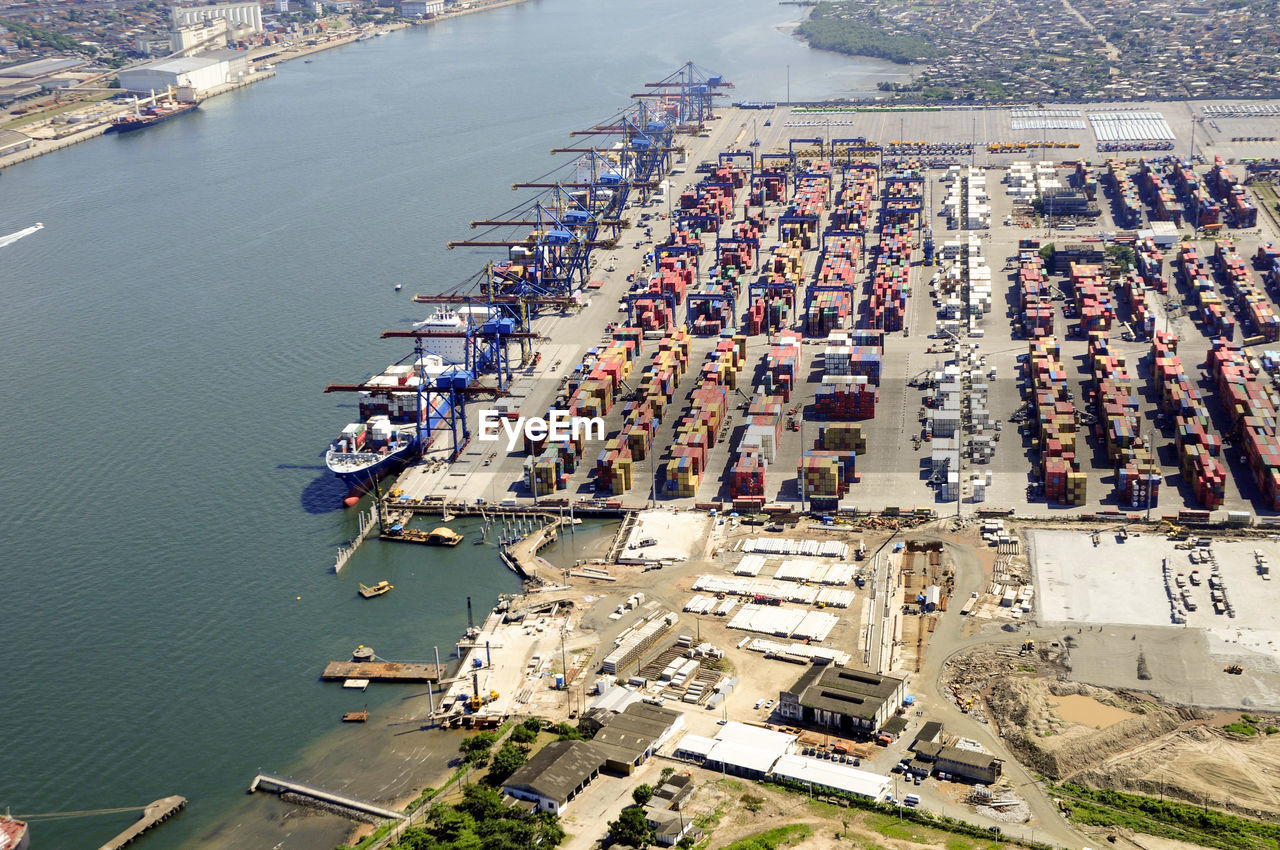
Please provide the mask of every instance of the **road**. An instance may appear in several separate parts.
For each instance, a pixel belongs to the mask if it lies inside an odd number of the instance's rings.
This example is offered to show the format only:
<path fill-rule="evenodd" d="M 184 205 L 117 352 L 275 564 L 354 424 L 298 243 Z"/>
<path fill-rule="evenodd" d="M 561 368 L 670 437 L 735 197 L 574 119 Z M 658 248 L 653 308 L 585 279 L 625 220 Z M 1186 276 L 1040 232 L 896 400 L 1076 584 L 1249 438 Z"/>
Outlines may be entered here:
<path fill-rule="evenodd" d="M 1037 825 L 1014 826 L 977 815 L 965 807 L 936 803 L 942 813 L 986 826 L 997 825 L 1007 834 L 1018 835 L 1071 848 L 1091 847 L 1094 842 L 1074 829 L 1060 814 L 1039 783 L 1020 765 L 991 727 L 960 711 L 940 682 L 944 663 L 954 655 L 980 645 L 1005 646 L 1019 644 L 1025 636 L 992 638 L 988 633 L 962 637 L 964 621 L 955 605 L 941 616 L 920 673 L 916 675 L 912 684 L 915 691 L 922 696 L 930 719 L 942 722 L 949 733 L 971 738 L 1004 761 L 1004 775 L 1010 786 L 1028 803 Z M 956 581 L 952 599 L 967 599 L 973 591 L 982 591 L 986 583 L 981 564 L 971 550 L 958 546 L 934 534 L 932 539 L 943 539 L 956 569 Z M 912 537 L 929 539 L 932 535 L 916 533 Z M 935 800 L 926 799 L 927 806 L 934 808 Z"/>

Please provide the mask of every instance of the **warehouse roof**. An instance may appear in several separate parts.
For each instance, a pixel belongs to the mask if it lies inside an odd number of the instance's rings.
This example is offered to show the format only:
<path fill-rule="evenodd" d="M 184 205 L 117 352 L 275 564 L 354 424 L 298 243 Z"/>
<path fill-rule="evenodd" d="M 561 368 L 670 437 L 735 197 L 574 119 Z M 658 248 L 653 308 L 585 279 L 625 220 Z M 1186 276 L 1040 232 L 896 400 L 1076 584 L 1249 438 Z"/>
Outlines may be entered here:
<path fill-rule="evenodd" d="M 872 719 L 883 704 L 892 697 L 904 683 L 903 679 L 880 675 L 847 667 L 840 668 L 829 665 L 816 665 L 806 670 L 790 690 L 804 706 L 867 719 Z"/>
<path fill-rule="evenodd" d="M 918 733 L 911 748 L 914 749 L 923 743 L 931 743 L 936 741 L 941 733 L 943 726 L 941 722 L 935 721 L 929 721 L 922 726 Z"/>
<path fill-rule="evenodd" d="M 817 786 L 843 791 L 876 800 L 882 799 L 888 792 L 890 781 L 886 776 L 861 770 L 845 765 L 792 754 L 780 756 L 773 768 L 774 775 L 802 782 L 810 782 Z"/>
<path fill-rule="evenodd" d="M 605 759 L 603 754 L 590 743 L 582 741 L 557 741 L 549 744 L 533 756 L 504 783 L 505 788 L 525 788 L 545 798 L 564 802 L 575 789 L 586 781 L 603 766 Z"/>
<path fill-rule="evenodd" d="M 219 64 L 223 60 L 215 58 L 191 57 L 180 57 L 146 64 L 125 70 L 128 71 L 160 71 L 172 73 L 186 73 Z"/>
<path fill-rule="evenodd" d="M 764 773 L 768 771 L 775 761 L 789 750 L 796 740 L 792 735 L 737 722 L 730 722 L 721 728 L 716 737 L 716 744 L 707 756 L 709 760 Z"/>
<path fill-rule="evenodd" d="M 936 756 L 937 760 L 946 760 L 954 763 L 981 769 L 988 769 L 1001 760 L 990 754 L 972 751 L 953 746 L 942 746 Z"/>
<path fill-rule="evenodd" d="M 88 64 L 87 60 L 76 58 L 61 58 L 55 57 L 35 60 L 0 68 L 0 76 L 7 77 L 33 78 L 52 74 L 82 67 Z"/>

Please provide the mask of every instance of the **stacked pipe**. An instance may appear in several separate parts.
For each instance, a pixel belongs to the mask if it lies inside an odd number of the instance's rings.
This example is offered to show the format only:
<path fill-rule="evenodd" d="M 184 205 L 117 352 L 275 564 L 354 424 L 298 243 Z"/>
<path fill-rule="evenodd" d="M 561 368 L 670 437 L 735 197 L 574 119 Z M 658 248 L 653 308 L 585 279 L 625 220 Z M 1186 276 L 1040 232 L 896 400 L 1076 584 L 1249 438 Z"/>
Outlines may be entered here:
<path fill-rule="evenodd" d="M 1060 346 L 1052 336 L 1030 341 L 1026 368 L 1033 392 L 1046 498 L 1062 504 L 1084 505 L 1086 495 L 1086 474 L 1080 470 L 1076 460 L 1077 438 L 1075 406 L 1071 401 L 1066 373 L 1060 361 Z"/>
<path fill-rule="evenodd" d="M 1209 413 L 1200 390 L 1185 371 L 1177 352 L 1178 336 L 1157 331 L 1152 342 L 1152 378 L 1157 384 L 1161 410 L 1175 419 L 1175 445 L 1182 473 L 1201 506 L 1210 509 L 1218 507 L 1224 499 L 1226 471 L 1219 457 L 1221 453 L 1221 439 L 1213 432 Z"/>
<path fill-rule="evenodd" d="M 1235 437 L 1242 447 L 1268 510 L 1280 510 L 1280 440 L 1278 433 L 1276 399 L 1238 346 L 1221 339 L 1212 342 L 1208 360 L 1209 370 L 1215 380 L 1218 397 L 1230 416 Z"/>

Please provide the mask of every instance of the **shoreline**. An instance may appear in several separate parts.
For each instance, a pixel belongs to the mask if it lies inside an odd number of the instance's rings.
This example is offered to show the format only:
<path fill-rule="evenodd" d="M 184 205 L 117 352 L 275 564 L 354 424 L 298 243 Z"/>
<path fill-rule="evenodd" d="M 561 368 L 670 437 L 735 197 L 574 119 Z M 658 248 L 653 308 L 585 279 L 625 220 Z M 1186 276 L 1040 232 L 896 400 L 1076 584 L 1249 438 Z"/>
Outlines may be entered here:
<path fill-rule="evenodd" d="M 433 24 L 499 8 L 522 4 L 528 0 L 497 0 L 427 19 L 414 21 L 403 21 L 343 30 L 314 45 L 295 45 L 279 52 L 276 45 L 269 45 L 246 51 L 251 64 L 264 60 L 277 64 L 311 56 L 316 53 L 356 42 L 359 36 L 366 32 L 384 33 L 408 28 Z M 56 139 L 39 139 L 31 136 L 32 144 L 25 150 L 0 158 L 0 171 L 106 134 L 112 118 L 127 111 L 127 106 L 117 110 L 107 111 L 103 122 Z M 219 86 L 204 93 L 201 102 L 275 76 L 275 70 L 255 70 L 239 81 Z M 84 105 L 85 110 L 104 106 L 111 101 L 88 101 Z M 41 118 L 31 124 L 39 124 L 53 119 Z M 20 128 L 12 128 L 17 132 L 29 135 Z"/>

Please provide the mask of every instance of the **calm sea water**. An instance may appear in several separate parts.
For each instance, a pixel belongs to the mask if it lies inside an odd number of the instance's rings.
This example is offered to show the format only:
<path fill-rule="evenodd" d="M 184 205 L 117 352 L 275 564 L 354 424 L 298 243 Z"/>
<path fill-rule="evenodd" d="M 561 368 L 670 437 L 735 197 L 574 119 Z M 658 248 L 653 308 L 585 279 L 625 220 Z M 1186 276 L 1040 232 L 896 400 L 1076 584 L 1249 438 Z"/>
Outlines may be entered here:
<path fill-rule="evenodd" d="M 267 808 L 246 809 L 242 790 L 258 768 L 313 775 L 338 772 L 353 737 L 334 722 L 353 697 L 316 680 L 323 663 L 365 642 L 390 658 L 427 659 L 433 646 L 449 647 L 465 625 L 465 595 L 482 611 L 518 584 L 489 551 L 465 545 L 451 552 L 369 542 L 338 578 L 330 572 L 334 548 L 354 532 L 352 515 L 336 509 L 343 489 L 323 471 L 322 451 L 355 409 L 319 391 L 330 380 L 357 380 L 407 353 L 376 335 L 422 316 L 406 296 L 453 286 L 478 270 L 486 255 L 444 249 L 446 239 L 466 236 L 466 220 L 495 215 L 518 201 L 508 184 L 547 173 L 558 163 L 545 153 L 575 129 L 609 118 L 647 80 L 657 79 L 690 58 L 738 83 L 736 98 L 783 99 L 788 74 L 794 99 L 856 95 L 900 69 L 808 51 L 787 33 L 797 9 L 759 0 L 726 6 L 663 0 L 536 0 L 528 3 L 342 48 L 281 66 L 277 78 L 205 103 L 196 113 L 141 133 L 96 140 L 3 172 L 0 182 L 0 234 L 43 221 L 46 229 L 0 251 L 0 416 L 9 453 L 0 473 L 0 577 L 9 591 L 0 619 L 0 644 L 9 653 L 0 724 L 0 804 L 25 813 L 120 807 L 180 792 L 193 801 L 188 811 L 141 842 L 148 849 L 192 844 L 228 818 L 262 819 Z M 36 824 L 36 847 L 91 848 L 133 820 L 129 815 Z M 373 603 L 356 598 L 356 583 L 386 578 L 398 589 Z M 366 695 L 375 706 L 403 696 L 384 687 Z"/>

